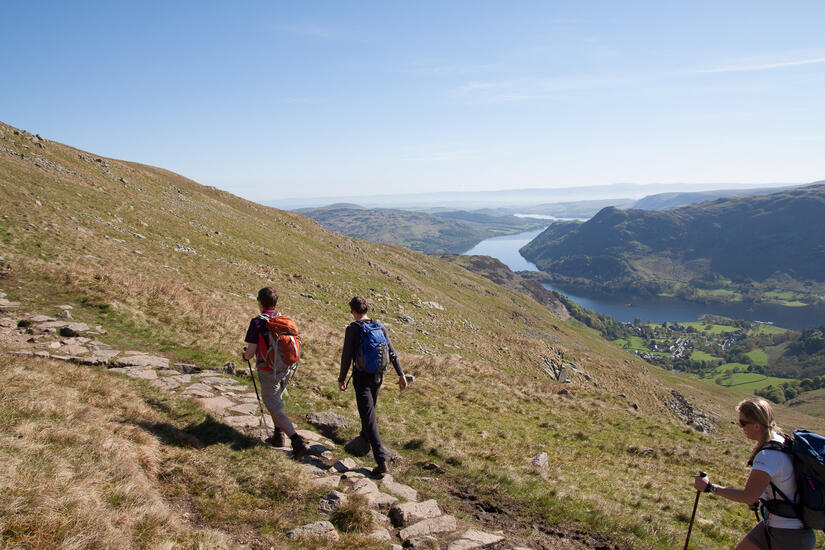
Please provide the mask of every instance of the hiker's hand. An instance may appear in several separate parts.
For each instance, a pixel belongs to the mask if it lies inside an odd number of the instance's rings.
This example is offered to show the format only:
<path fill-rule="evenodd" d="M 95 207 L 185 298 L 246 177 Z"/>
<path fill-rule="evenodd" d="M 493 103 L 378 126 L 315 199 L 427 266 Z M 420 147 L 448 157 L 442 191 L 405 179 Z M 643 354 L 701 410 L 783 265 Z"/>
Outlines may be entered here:
<path fill-rule="evenodd" d="M 696 490 L 701 492 L 704 491 L 710 482 L 708 477 L 703 477 L 698 475 L 694 477 L 694 487 Z"/>
<path fill-rule="evenodd" d="M 406 378 L 407 377 L 403 375 L 399 377 L 399 385 L 400 391 L 402 391 L 406 389 L 408 384 Z"/>
<path fill-rule="evenodd" d="M 346 391 L 347 387 L 346 382 L 343 382 L 339 381 L 338 384 L 339 390 L 343 392 L 344 391 Z"/>
<path fill-rule="evenodd" d="M 257 350 L 257 344 L 251 343 L 249 345 L 244 347 L 244 350 L 242 354 L 242 358 L 247 361 L 256 356 Z"/>

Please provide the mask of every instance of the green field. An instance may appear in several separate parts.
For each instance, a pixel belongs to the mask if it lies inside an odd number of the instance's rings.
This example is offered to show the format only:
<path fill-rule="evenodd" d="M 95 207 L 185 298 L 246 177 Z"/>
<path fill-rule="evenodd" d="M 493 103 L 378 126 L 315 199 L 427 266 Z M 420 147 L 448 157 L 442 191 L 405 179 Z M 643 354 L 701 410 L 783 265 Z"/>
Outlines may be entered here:
<path fill-rule="evenodd" d="M 633 337 L 619 339 L 612 341 L 617 345 L 626 349 L 647 352 L 651 350 L 646 346 L 643 338 L 636 336 L 631 336 Z"/>
<path fill-rule="evenodd" d="M 787 291 L 772 290 L 764 293 L 763 297 L 771 301 L 773 301 L 789 307 L 802 307 L 808 305 L 806 302 L 800 300 L 804 298 L 804 295 L 797 292 Z"/>
<path fill-rule="evenodd" d="M 788 329 L 783 328 L 772 325 L 762 324 L 755 325 L 750 331 L 749 334 L 754 336 L 759 335 L 775 335 L 782 334 L 788 331 Z"/>
<path fill-rule="evenodd" d="M 732 326 L 715 324 L 708 325 L 707 323 L 700 321 L 690 322 L 681 323 L 685 326 L 690 326 L 701 332 L 711 335 L 717 335 L 735 332 L 739 331 L 740 329 Z"/>
<path fill-rule="evenodd" d="M 717 381 L 723 386 L 743 393 L 752 394 L 757 390 L 772 385 L 780 385 L 793 379 L 766 376 L 762 374 L 750 372 L 735 372 L 730 375 L 724 373 L 729 370 L 746 370 L 748 366 L 741 363 L 727 363 L 721 365 L 708 375 L 701 378 L 710 381 Z"/>
<path fill-rule="evenodd" d="M 709 362 L 721 360 L 721 358 L 712 355 L 703 351 L 698 350 L 694 350 L 689 358 L 693 361 L 705 361 Z"/>
<path fill-rule="evenodd" d="M 699 297 L 705 296 L 716 297 L 721 297 L 725 298 L 730 301 L 742 301 L 742 294 L 728 289 L 696 289 L 696 296 Z"/>
<path fill-rule="evenodd" d="M 756 349 L 749 351 L 746 355 L 752 360 L 753 364 L 761 366 L 766 366 L 768 362 L 768 357 L 766 352 L 761 349 Z"/>

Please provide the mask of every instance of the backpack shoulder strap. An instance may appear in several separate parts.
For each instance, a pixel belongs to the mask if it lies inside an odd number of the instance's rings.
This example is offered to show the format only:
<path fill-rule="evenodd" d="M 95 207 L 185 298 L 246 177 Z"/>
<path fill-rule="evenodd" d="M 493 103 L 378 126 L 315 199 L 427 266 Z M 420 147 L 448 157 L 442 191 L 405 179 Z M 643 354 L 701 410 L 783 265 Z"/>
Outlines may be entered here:
<path fill-rule="evenodd" d="M 788 452 L 787 447 L 781 443 L 772 440 L 768 442 L 759 449 L 756 454 L 765 450 L 772 450 L 779 451 Z M 753 458 L 747 462 L 747 466 L 752 467 L 753 465 Z"/>
<path fill-rule="evenodd" d="M 792 456 L 791 447 L 792 440 L 788 436 L 784 436 L 784 442 L 780 442 L 773 440 L 770 441 L 761 447 L 759 452 L 766 450 L 770 450 L 783 452 Z M 795 502 L 790 498 L 771 481 L 770 486 L 772 489 L 775 500 L 777 496 L 777 493 L 785 502 L 793 504 Z"/>

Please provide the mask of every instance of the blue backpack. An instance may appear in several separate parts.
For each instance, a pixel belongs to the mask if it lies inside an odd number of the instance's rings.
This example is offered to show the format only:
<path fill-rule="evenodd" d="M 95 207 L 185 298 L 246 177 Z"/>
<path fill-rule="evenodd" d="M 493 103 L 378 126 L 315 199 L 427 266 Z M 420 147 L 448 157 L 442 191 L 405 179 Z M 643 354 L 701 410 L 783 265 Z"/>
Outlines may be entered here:
<path fill-rule="evenodd" d="M 780 516 L 799 518 L 808 529 L 825 529 L 825 437 L 806 430 L 795 430 L 792 437 L 787 437 L 784 445 L 774 442 L 767 444 L 763 449 L 779 450 L 791 456 L 794 466 L 794 473 L 797 484 L 797 502 L 795 503 L 771 482 L 775 498 L 761 501 L 768 511 Z M 775 497 L 778 493 L 782 500 Z"/>
<path fill-rule="evenodd" d="M 389 343 L 385 335 L 381 324 L 377 321 L 360 323 L 361 335 L 361 341 L 356 354 L 356 368 L 361 371 L 375 374 L 382 373 L 389 364 Z"/>

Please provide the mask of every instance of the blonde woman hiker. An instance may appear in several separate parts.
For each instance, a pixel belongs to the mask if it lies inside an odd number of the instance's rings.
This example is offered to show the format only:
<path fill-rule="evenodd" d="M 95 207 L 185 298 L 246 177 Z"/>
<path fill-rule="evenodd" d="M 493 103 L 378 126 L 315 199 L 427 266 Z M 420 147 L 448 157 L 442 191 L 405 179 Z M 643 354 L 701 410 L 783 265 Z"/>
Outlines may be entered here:
<path fill-rule="evenodd" d="M 743 490 L 712 484 L 708 477 L 694 476 L 694 486 L 696 490 L 711 493 L 735 502 L 739 502 L 759 511 L 764 519 L 757 524 L 737 546 L 735 550 L 813 550 L 817 541 L 813 530 L 805 528 L 801 520 L 794 517 L 786 517 L 765 509 L 765 502 L 777 499 L 773 486 L 796 502 L 797 486 L 792 459 L 788 454 L 779 450 L 785 441 L 783 433 L 776 424 L 772 407 L 767 400 L 760 398 L 748 398 L 737 405 L 739 425 L 748 439 L 756 442 L 748 464 L 753 467 Z"/>

